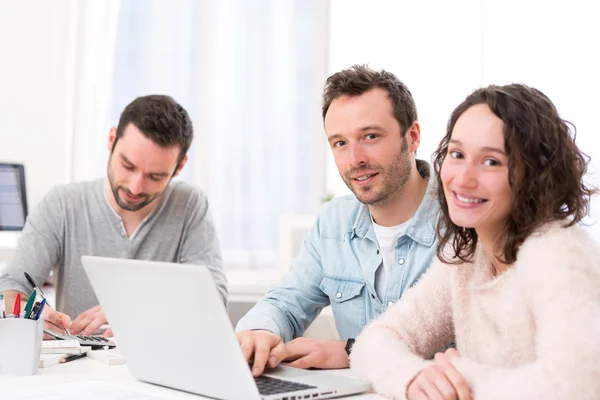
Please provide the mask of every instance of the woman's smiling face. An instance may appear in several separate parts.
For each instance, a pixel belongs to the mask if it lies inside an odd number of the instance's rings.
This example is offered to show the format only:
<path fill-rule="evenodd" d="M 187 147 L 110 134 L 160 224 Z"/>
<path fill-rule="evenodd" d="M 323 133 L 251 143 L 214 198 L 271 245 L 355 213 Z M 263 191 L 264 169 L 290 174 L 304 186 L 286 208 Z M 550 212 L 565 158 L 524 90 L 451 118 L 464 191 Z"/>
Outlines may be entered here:
<path fill-rule="evenodd" d="M 453 223 L 463 228 L 474 228 L 478 234 L 497 236 L 504 228 L 511 212 L 513 199 L 512 190 L 509 184 L 508 158 L 504 144 L 503 123 L 490 109 L 486 104 L 479 104 L 469 108 L 459 118 L 454 126 L 440 173 L 450 217 Z"/>

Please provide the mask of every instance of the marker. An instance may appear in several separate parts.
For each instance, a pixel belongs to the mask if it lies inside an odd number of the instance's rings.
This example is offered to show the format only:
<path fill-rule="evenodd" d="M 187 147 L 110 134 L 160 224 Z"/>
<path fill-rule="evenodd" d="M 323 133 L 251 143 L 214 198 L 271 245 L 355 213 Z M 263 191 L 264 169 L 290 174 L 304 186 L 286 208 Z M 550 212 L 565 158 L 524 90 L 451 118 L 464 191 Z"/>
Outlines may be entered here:
<path fill-rule="evenodd" d="M 14 305 L 13 316 L 14 314 L 15 318 L 19 318 L 21 306 L 21 298 L 20 293 L 17 293 Z"/>
<path fill-rule="evenodd" d="M 38 302 L 35 302 L 34 306 L 33 306 L 30 314 L 29 319 L 35 319 L 36 316 L 39 310 L 41 302 L 40 304 L 39 300 Z"/>
<path fill-rule="evenodd" d="M 34 289 L 32 293 L 30 295 L 28 300 L 26 304 L 24 318 L 29 318 L 33 305 L 35 301 L 36 295 L 36 289 Z"/>
<path fill-rule="evenodd" d="M 4 295 L 2 294 L 0 294 L 0 318 L 6 318 L 5 308 Z"/>

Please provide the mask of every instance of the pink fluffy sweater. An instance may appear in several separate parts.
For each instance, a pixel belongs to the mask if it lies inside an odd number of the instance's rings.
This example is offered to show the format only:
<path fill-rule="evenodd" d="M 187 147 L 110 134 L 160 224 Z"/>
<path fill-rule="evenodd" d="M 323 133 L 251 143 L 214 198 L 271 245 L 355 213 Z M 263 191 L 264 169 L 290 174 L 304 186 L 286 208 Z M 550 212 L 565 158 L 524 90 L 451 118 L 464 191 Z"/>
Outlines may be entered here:
<path fill-rule="evenodd" d="M 401 300 L 368 326 L 357 339 L 351 354 L 351 367 L 356 375 L 372 381 L 375 392 L 393 399 L 405 399 L 407 385 L 425 366 L 429 365 L 434 354 L 446 344 L 455 339 L 461 358 L 453 363 L 469 383 L 476 400 L 536 399 L 545 400 L 575 400 L 600 399 L 600 248 L 590 235 L 579 226 L 564 228 L 557 222 L 545 226 L 529 237 L 520 248 L 516 262 L 500 276 L 494 278 L 491 265 L 479 246 L 472 263 L 449 265 L 436 260 L 415 286 L 406 292 Z"/>

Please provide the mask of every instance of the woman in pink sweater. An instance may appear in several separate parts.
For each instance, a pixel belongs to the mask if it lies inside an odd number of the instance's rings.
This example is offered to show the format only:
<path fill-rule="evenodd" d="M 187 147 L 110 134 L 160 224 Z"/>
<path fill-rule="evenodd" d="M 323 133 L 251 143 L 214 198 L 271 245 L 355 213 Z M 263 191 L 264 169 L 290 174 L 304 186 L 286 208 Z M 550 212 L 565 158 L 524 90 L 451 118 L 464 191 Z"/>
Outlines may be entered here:
<path fill-rule="evenodd" d="M 439 245 L 437 259 L 421 279 L 400 301 L 367 327 L 357 339 L 351 354 L 351 367 L 358 376 L 371 380 L 375 391 L 393 399 L 419 399 L 502 400 L 510 399 L 571 400 L 600 399 L 600 247 L 578 223 L 587 215 L 592 190 L 582 181 L 587 168 L 587 158 L 576 146 L 574 136 L 549 99 L 537 89 L 516 85 L 492 86 L 475 91 L 452 112 L 446 134 L 434 155 L 441 214 L 438 230 Z M 458 348 L 441 353 L 440 349 L 454 340 Z"/>

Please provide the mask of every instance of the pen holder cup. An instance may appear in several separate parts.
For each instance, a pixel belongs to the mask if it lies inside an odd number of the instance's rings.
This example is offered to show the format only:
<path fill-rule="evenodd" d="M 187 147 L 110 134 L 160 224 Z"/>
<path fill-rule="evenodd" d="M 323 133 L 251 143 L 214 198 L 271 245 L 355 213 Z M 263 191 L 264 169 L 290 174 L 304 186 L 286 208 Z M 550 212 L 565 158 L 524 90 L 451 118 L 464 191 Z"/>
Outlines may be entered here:
<path fill-rule="evenodd" d="M 0 319 L 0 375 L 33 375 L 37 372 L 39 364 L 43 334 L 44 320 L 43 316 L 36 320 L 21 318 L 10 318 Z"/>

